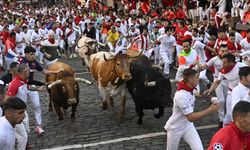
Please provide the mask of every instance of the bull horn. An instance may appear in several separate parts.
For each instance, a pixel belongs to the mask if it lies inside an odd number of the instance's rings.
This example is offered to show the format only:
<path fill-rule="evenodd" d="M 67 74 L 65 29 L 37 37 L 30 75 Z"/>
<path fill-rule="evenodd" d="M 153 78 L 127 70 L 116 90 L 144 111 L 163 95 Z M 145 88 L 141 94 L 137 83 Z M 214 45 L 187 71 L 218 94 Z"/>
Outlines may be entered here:
<path fill-rule="evenodd" d="M 156 81 L 153 81 L 149 82 L 145 82 L 145 86 L 147 87 L 156 86 Z"/>
<path fill-rule="evenodd" d="M 86 83 L 90 85 L 93 83 L 85 79 L 81 78 L 75 78 L 76 81 Z"/>
<path fill-rule="evenodd" d="M 152 65 L 153 68 L 156 68 L 162 70 L 164 68 L 159 65 Z"/>
<path fill-rule="evenodd" d="M 55 81 L 48 85 L 48 89 L 49 89 L 56 85 L 61 84 L 62 81 L 60 80 L 56 80 L 58 81 Z"/>
<path fill-rule="evenodd" d="M 109 61 L 115 59 L 112 57 L 108 59 L 106 57 L 104 53 L 103 56 L 103 57 L 105 61 Z"/>
<path fill-rule="evenodd" d="M 148 82 L 147 75 L 146 73 L 145 78 L 144 86 L 145 85 L 147 87 L 156 86 L 156 81 L 154 81 Z"/>

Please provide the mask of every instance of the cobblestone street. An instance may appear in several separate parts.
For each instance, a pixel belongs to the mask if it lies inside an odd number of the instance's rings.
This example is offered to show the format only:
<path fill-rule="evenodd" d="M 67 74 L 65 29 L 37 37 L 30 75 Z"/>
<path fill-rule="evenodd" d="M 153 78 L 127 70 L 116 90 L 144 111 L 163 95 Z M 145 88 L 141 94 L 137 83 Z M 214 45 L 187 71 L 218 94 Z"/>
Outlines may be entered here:
<path fill-rule="evenodd" d="M 101 100 L 96 84 L 90 85 L 80 83 L 80 101 L 76 113 L 76 119 L 74 123 L 70 119 L 71 108 L 67 110 L 64 120 L 59 121 L 55 112 L 48 112 L 48 94 L 45 92 L 41 94 L 41 98 L 43 117 L 43 126 L 46 134 L 42 136 L 36 136 L 34 129 L 35 125 L 34 120 L 33 106 L 29 100 L 28 109 L 30 120 L 31 131 L 29 135 L 29 142 L 34 150 L 55 148 L 60 149 L 83 149 L 92 150 L 96 149 L 105 150 L 150 150 L 162 150 L 166 148 L 166 135 L 163 128 L 172 111 L 170 107 L 165 108 L 165 113 L 163 117 L 159 119 L 154 119 L 153 114 L 159 110 L 147 110 L 143 112 L 145 113 L 143 126 L 139 127 L 137 124 L 137 116 L 135 112 L 134 102 L 128 92 L 127 95 L 127 100 L 125 118 L 122 122 L 117 122 L 117 113 L 119 109 L 119 102 L 117 96 L 115 99 L 115 104 L 113 108 L 103 111 L 100 106 Z M 218 129 L 216 126 L 217 122 L 217 115 L 213 114 L 195 123 L 195 126 L 199 128 L 199 134 L 201 138 L 205 149 L 206 148 L 212 136 Z M 84 68 L 80 59 L 67 60 L 66 63 L 70 64 L 78 72 L 83 72 Z M 197 98 L 196 110 L 201 110 L 209 105 L 205 98 Z M 186 143 L 182 141 L 180 144 L 180 149 L 190 149 Z M 36 73 L 36 78 L 42 81 L 44 80 L 44 76 L 39 73 Z M 91 80 L 90 74 L 83 74 L 78 76 Z M 172 90 L 175 91 L 175 86 Z"/>

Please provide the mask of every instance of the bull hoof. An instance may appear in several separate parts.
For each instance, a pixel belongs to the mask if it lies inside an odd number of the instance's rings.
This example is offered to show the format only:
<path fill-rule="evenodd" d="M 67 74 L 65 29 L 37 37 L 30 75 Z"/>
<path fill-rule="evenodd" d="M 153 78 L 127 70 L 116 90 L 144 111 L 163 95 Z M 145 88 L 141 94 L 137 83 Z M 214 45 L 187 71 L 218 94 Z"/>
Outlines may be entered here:
<path fill-rule="evenodd" d="M 110 98 L 109 102 L 109 106 L 112 107 L 114 106 L 114 103 L 113 98 Z"/>
<path fill-rule="evenodd" d="M 118 122 L 122 122 L 124 120 L 124 116 L 118 115 L 118 119 L 117 117 L 118 121 Z"/>
<path fill-rule="evenodd" d="M 60 120 L 60 121 L 64 119 L 63 117 L 59 117 L 58 120 Z"/>
<path fill-rule="evenodd" d="M 53 108 L 49 107 L 49 112 L 53 112 Z"/>
<path fill-rule="evenodd" d="M 108 106 L 107 102 L 103 102 L 101 106 L 103 110 L 105 110 L 109 107 Z"/>
<path fill-rule="evenodd" d="M 163 116 L 159 114 L 158 114 L 154 114 L 154 117 L 158 119 L 159 118 Z"/>
<path fill-rule="evenodd" d="M 142 119 L 138 119 L 137 125 L 142 126 Z"/>
<path fill-rule="evenodd" d="M 75 117 L 71 117 L 71 122 L 75 122 Z"/>

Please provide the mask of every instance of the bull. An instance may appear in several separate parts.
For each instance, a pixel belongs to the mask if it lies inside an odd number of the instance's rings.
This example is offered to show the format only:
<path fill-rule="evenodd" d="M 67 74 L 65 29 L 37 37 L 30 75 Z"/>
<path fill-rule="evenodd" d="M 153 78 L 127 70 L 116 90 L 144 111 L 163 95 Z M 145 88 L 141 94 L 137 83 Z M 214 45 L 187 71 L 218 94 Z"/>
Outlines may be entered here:
<path fill-rule="evenodd" d="M 77 47 L 76 47 L 78 51 L 80 57 L 82 58 L 83 66 L 86 64 L 89 68 L 89 62 L 91 53 L 92 54 L 97 53 L 96 46 L 96 41 L 88 37 L 83 36 L 78 42 L 77 45 Z"/>
<path fill-rule="evenodd" d="M 118 114 L 118 119 L 120 122 L 123 118 L 125 113 L 126 95 L 125 97 L 126 90 L 126 86 L 124 81 L 129 81 L 132 77 L 130 73 L 130 62 L 133 58 L 125 54 L 117 53 L 115 56 L 114 53 L 110 52 L 99 52 L 90 56 L 90 71 L 93 77 L 97 82 L 100 94 L 101 94 L 102 100 L 102 109 L 104 110 L 108 108 L 108 106 L 113 107 L 113 96 L 118 95 L 122 96 L 121 97 L 120 110 Z M 138 57 L 140 54 L 139 55 L 134 57 Z"/>
<path fill-rule="evenodd" d="M 144 114 L 142 109 L 154 109 L 158 107 L 159 108 L 159 112 L 157 114 L 153 114 L 155 118 L 159 118 L 163 116 L 164 114 L 164 108 L 168 105 L 172 105 L 171 90 L 171 84 L 170 80 L 164 77 L 156 68 L 152 66 L 150 60 L 145 56 L 141 56 L 135 60 L 131 63 L 131 67 L 130 72 L 132 76 L 132 80 L 126 81 L 127 88 L 133 99 L 135 103 L 135 106 L 136 112 L 139 118 L 138 119 L 137 124 L 141 126 L 143 122 L 142 118 Z"/>
<path fill-rule="evenodd" d="M 63 120 L 63 110 L 65 110 L 69 107 L 72 106 L 72 110 L 71 117 L 73 121 L 75 118 L 75 113 L 77 106 L 79 102 L 79 86 L 78 82 L 83 82 L 89 84 L 91 84 L 91 82 L 87 80 L 80 78 L 75 78 L 73 69 L 68 65 L 64 63 L 60 62 L 56 62 L 48 66 L 48 70 L 55 71 L 60 69 L 62 71 L 56 74 L 46 75 L 46 82 L 48 85 L 49 99 L 50 97 L 49 104 L 49 111 L 52 112 L 53 110 L 52 103 L 54 107 L 58 116 L 59 120 Z"/>

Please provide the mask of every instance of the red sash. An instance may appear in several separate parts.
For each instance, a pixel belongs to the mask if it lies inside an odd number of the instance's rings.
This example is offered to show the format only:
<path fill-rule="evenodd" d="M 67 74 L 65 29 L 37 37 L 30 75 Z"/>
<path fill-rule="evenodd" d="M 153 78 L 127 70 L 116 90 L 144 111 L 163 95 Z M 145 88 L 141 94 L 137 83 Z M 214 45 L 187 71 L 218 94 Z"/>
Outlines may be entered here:
<path fill-rule="evenodd" d="M 67 33 L 67 37 L 69 37 L 74 31 L 74 29 L 72 29 Z"/>

